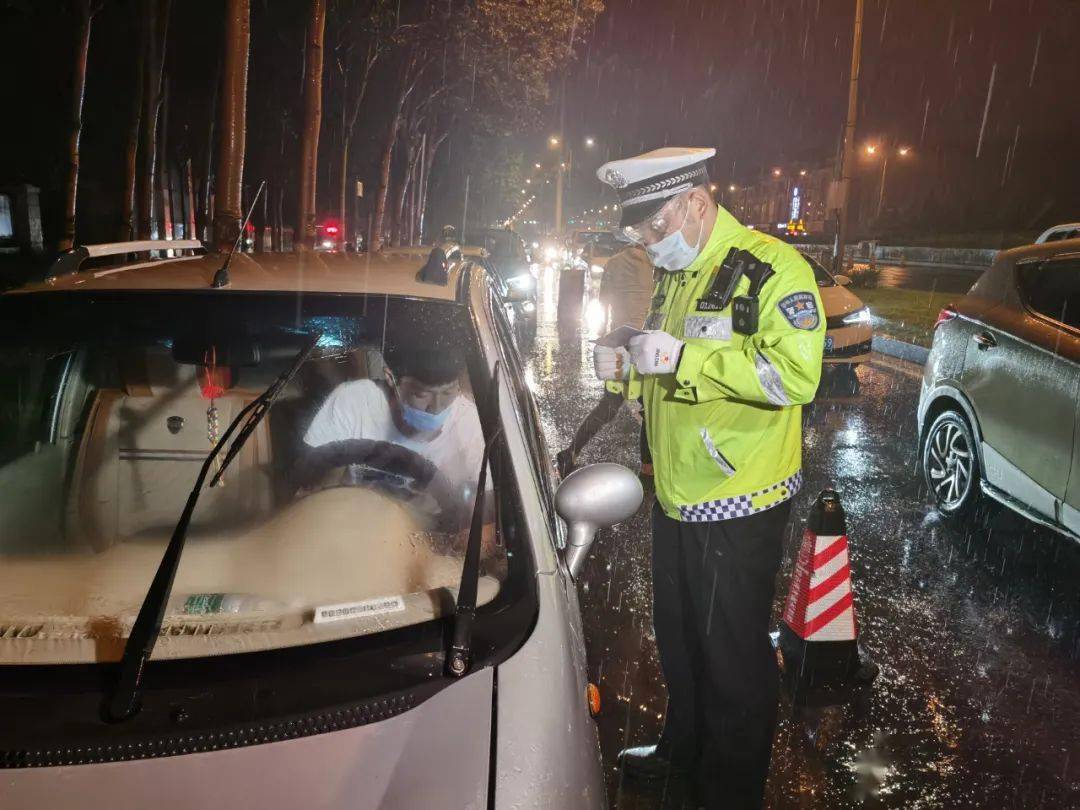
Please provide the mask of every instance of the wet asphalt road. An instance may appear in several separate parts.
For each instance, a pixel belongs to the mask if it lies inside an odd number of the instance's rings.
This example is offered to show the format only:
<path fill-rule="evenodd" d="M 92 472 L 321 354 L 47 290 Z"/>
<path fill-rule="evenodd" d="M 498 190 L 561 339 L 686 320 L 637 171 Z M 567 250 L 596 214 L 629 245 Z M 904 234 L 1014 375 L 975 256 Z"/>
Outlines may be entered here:
<path fill-rule="evenodd" d="M 808 507 L 822 487 L 836 486 L 847 510 L 856 608 L 862 646 L 882 670 L 874 683 L 842 705 L 800 713 L 782 702 L 766 805 L 779 808 L 1080 807 L 1080 547 L 1003 512 L 983 528 L 953 529 L 931 508 L 916 473 L 915 409 L 918 396 L 918 369 L 883 357 L 859 369 L 861 392 L 854 396 L 827 382 L 805 419 L 804 464 L 808 482 L 796 500 L 775 604 L 779 614 Z M 581 589 L 592 680 L 600 685 L 604 702 L 599 728 L 611 805 L 620 808 L 656 807 L 656 797 L 626 781 L 614 761 L 619 748 L 654 741 L 661 726 L 666 697 L 652 635 L 648 516 L 652 501 L 649 496 L 634 520 L 601 534 L 585 567 Z M 587 327 L 568 335 L 557 333 L 551 278 L 543 278 L 538 338 L 527 357 L 551 452 L 566 446 L 575 428 L 600 395 L 601 386 L 593 377 Z M 637 469 L 637 424 L 625 410 L 587 449 L 583 461 L 613 460 Z"/>

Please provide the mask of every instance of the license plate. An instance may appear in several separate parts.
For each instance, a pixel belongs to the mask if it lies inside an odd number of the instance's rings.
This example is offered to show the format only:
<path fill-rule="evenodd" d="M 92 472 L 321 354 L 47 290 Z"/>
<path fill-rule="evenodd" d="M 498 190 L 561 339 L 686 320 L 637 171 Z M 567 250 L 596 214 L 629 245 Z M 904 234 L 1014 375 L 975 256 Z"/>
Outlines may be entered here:
<path fill-rule="evenodd" d="M 824 350 L 827 354 L 828 353 L 832 352 L 834 348 L 834 337 L 830 335 L 826 335 L 825 339 Z"/>

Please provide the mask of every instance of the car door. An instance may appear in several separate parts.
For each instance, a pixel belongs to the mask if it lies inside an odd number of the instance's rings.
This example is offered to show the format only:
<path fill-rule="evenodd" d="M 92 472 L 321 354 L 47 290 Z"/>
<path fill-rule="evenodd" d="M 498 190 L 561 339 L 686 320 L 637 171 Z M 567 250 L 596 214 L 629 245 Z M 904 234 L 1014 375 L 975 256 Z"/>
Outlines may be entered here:
<path fill-rule="evenodd" d="M 1056 260 L 1020 262 L 1012 271 L 1014 289 L 1004 302 L 988 312 L 983 322 L 972 330 L 963 373 L 963 386 L 973 405 L 982 434 L 984 467 L 987 481 L 1049 519 L 1058 520 L 1069 483 L 1072 465 L 1080 376 L 1077 369 L 1077 338 L 1073 329 L 1059 319 L 1076 316 L 1069 308 L 1070 285 L 1079 277 L 1076 267 Z"/>

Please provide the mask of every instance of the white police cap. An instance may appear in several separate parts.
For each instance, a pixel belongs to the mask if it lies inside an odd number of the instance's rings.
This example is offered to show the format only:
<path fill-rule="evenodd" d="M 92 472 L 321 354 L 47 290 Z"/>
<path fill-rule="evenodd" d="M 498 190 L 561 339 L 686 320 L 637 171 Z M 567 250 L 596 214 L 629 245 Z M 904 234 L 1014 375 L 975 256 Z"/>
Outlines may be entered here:
<path fill-rule="evenodd" d="M 716 154 L 716 150 L 711 148 L 666 147 L 633 157 L 609 162 L 600 167 L 597 173 L 600 180 L 616 190 L 622 210 L 620 227 L 639 224 L 657 212 L 667 200 L 695 186 L 709 183 L 705 162 Z"/>

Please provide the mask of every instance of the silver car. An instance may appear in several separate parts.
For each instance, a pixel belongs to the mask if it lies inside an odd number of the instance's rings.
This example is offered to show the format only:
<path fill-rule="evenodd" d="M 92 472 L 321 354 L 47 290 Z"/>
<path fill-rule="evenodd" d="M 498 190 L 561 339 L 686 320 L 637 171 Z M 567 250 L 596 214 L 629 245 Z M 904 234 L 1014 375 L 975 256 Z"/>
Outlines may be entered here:
<path fill-rule="evenodd" d="M 238 255 L 224 273 L 222 256 L 203 255 L 197 243 L 84 247 L 63 258 L 47 281 L 0 296 L 0 526 L 0 730 L 2 808 L 104 808 L 602 808 L 605 799 L 574 577 L 598 529 L 629 517 L 643 498 L 636 476 L 615 464 L 577 470 L 556 489 L 537 414 L 502 307 L 487 275 L 463 259 L 451 265 L 445 284 L 419 281 L 416 261 L 326 253 Z M 396 406 L 387 386 L 406 384 L 386 371 L 419 331 L 436 351 L 448 346 L 465 358 L 462 372 L 452 382 L 454 407 L 477 425 L 477 439 L 439 465 L 414 441 L 348 439 L 311 448 L 311 426 L 342 390 L 373 399 L 371 408 L 331 413 L 354 425 Z M 140 249 L 162 257 L 110 265 Z"/>
<path fill-rule="evenodd" d="M 1005 251 L 966 295 L 940 313 L 924 374 L 918 413 L 921 462 L 927 484 L 942 514 L 963 521 L 971 518 L 983 493 L 1034 521 L 1080 540 L 1080 253 L 1080 238 Z"/>

